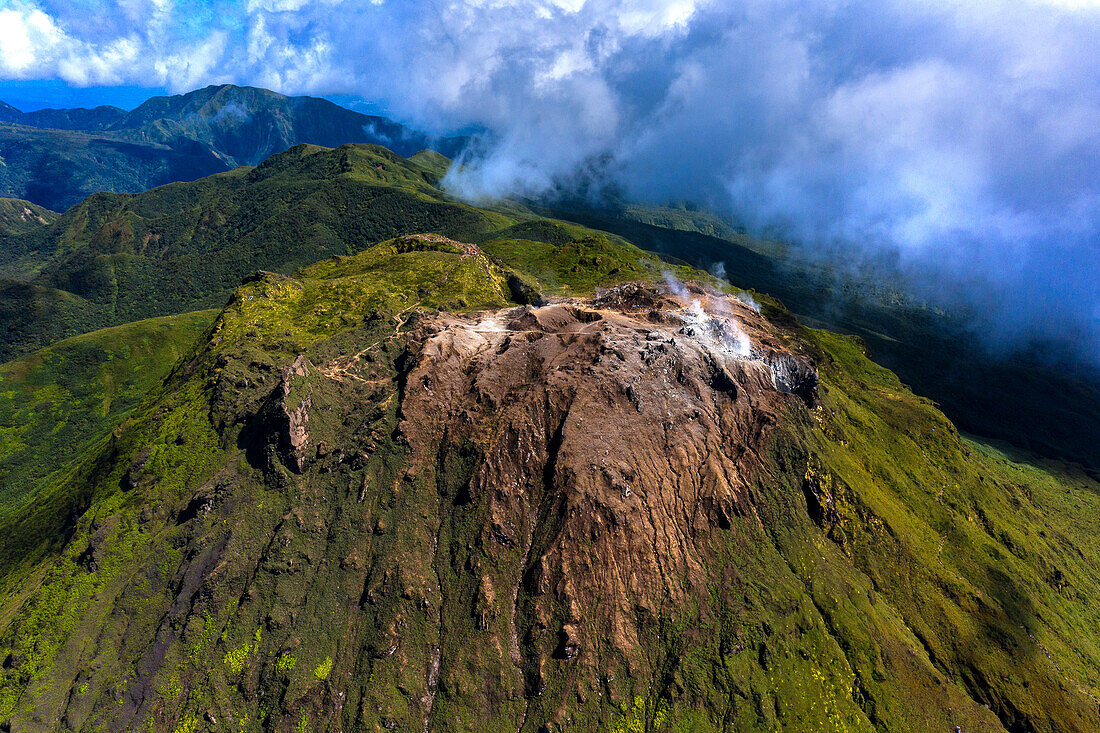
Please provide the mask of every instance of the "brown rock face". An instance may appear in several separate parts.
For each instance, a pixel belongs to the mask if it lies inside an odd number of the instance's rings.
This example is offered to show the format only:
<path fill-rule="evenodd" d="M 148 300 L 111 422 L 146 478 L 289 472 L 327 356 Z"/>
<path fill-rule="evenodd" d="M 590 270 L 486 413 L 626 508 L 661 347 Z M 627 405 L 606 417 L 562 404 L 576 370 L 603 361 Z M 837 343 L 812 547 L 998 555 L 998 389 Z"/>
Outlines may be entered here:
<path fill-rule="evenodd" d="M 418 469 L 437 465 L 441 454 L 462 450 L 479 456 L 458 490 L 459 501 L 478 505 L 483 522 L 477 542 L 496 564 L 483 570 L 476 611 L 482 629 L 489 625 L 493 605 L 514 605 L 496 612 L 510 623 L 512 662 L 524 670 L 527 695 L 541 692 L 552 659 L 593 669 L 601 664 L 593 649 L 611 644 L 624 660 L 643 659 L 646 645 L 638 636 L 636 619 L 660 617 L 707 593 L 705 563 L 697 540 L 717 527 L 729 528 L 732 515 L 755 516 L 752 478 L 763 466 L 759 453 L 787 400 L 811 398 L 817 377 L 807 359 L 788 352 L 777 332 L 755 311 L 734 298 L 696 293 L 675 299 L 633 284 L 610 291 L 594 301 L 522 307 L 476 317 L 437 315 L 423 322 L 412 346 L 417 359 L 407 378 L 401 425 Z M 534 607 L 515 607 L 521 588 Z"/>
<path fill-rule="evenodd" d="M 299 355 L 292 364 L 283 369 L 281 381 L 277 389 L 275 407 L 280 433 L 280 446 L 287 464 L 300 474 L 304 468 L 309 435 L 307 429 L 309 414 L 312 404 L 312 391 L 308 382 L 310 374 L 309 364 L 304 355 Z"/>

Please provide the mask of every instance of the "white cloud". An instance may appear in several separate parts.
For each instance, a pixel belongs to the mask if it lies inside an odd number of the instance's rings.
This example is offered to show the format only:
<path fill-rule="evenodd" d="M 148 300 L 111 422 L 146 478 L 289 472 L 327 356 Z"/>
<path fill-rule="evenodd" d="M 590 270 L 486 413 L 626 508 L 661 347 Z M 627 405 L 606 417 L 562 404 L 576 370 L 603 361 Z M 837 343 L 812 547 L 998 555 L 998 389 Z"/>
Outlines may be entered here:
<path fill-rule="evenodd" d="M 254 12 L 260 10 L 271 12 L 291 12 L 300 10 L 309 4 L 311 0 L 249 0 L 247 6 L 248 12 Z"/>
<path fill-rule="evenodd" d="M 40 9 L 18 5 L 0 11 L 0 73 L 11 78 L 32 78 L 36 75 L 43 60 L 52 58 L 57 51 L 66 41 L 65 35 L 49 16 Z"/>
<path fill-rule="evenodd" d="M 1100 356 L 1100 289 L 1100 52 L 1099 0 L 992 0 L 964 3 L 939 0 L 393 0 L 366 4 L 328 0 L 250 0 L 236 12 L 204 12 L 166 0 L 106 0 L 95 18 L 67 0 L 37 0 L 0 10 L 0 77 L 61 78 L 77 83 L 164 84 L 177 91 L 223 81 L 264 85 L 286 93 L 345 92 L 380 101 L 404 120 L 439 131 L 469 126 L 486 129 L 481 155 L 449 178 L 455 189 L 476 197 L 513 192 L 538 193 L 596 168 L 635 197 L 657 201 L 690 198 L 728 210 L 758 226 L 782 226 L 808 246 L 891 260 L 933 271 L 945 292 L 968 297 L 1024 335 L 1049 327 L 1080 334 Z"/>
<path fill-rule="evenodd" d="M 209 34 L 203 41 L 185 49 L 173 49 L 173 53 L 161 53 L 154 57 L 152 68 L 147 74 L 146 79 L 178 91 L 187 91 L 205 85 L 230 82 L 235 80 L 231 70 L 223 64 L 226 51 L 233 44 L 224 32 L 217 31 Z"/>

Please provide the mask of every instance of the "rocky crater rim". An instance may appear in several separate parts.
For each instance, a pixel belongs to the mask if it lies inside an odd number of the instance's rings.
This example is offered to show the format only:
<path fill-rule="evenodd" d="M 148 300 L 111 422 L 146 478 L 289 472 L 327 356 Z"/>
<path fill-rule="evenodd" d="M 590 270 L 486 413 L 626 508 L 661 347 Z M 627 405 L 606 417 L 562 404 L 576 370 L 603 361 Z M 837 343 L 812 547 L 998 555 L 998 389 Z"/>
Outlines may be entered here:
<path fill-rule="evenodd" d="M 663 343 L 675 349 L 692 349 L 720 364 L 736 362 L 766 374 L 775 390 L 797 396 L 810 407 L 814 404 L 819 377 L 811 360 L 760 312 L 755 303 L 694 282 L 659 285 L 643 282 L 634 282 L 599 290 L 593 298 L 551 297 L 541 306 L 528 305 L 465 315 L 441 314 L 429 318 L 423 325 L 438 333 L 424 345 L 430 350 L 432 340 L 438 349 L 442 332 L 453 338 L 460 330 L 464 335 L 456 341 L 474 352 L 489 348 L 503 337 L 521 335 L 602 333 L 605 342 L 623 347 L 634 347 L 622 338 L 632 339 L 640 335 L 648 346 Z"/>
<path fill-rule="evenodd" d="M 762 526 L 755 483 L 766 471 L 769 440 L 789 407 L 799 408 L 814 395 L 815 369 L 793 341 L 749 305 L 736 298 L 695 285 L 672 288 L 632 282 L 598 292 L 594 298 L 559 298 L 548 304 L 460 314 L 423 314 L 409 335 L 409 365 L 400 399 L 398 434 L 409 447 L 413 474 L 450 475 L 444 483 L 447 500 L 478 520 L 473 542 L 497 568 L 514 568 L 493 578 L 485 598 L 528 597 L 526 613 L 501 609 L 501 619 L 513 615 L 527 694 L 539 695 L 556 660 L 597 672 L 603 639 L 626 659 L 639 660 L 646 645 L 636 614 L 657 618 L 666 603 L 685 604 L 709 586 L 707 546 L 739 516 Z M 455 466 L 462 454 L 469 459 L 464 471 Z"/>

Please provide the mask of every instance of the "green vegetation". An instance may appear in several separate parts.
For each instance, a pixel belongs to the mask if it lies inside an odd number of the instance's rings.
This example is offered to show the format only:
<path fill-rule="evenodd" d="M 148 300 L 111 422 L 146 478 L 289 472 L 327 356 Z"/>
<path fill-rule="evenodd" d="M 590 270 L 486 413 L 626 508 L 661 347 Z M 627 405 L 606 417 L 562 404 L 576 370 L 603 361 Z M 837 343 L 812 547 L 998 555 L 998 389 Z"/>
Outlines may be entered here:
<path fill-rule="evenodd" d="M 516 239 L 496 240 L 482 244 L 484 250 L 531 278 L 536 287 L 545 292 L 564 295 L 591 293 L 597 288 L 634 280 L 659 278 L 662 267 L 649 255 L 630 245 L 620 244 L 601 236 L 591 236 L 558 244 Z"/>
<path fill-rule="evenodd" d="M 431 232 L 462 241 L 485 243 L 500 237 L 548 240 L 562 244 L 594 232 L 540 218 L 519 208 L 507 214 L 476 209 L 447 198 L 432 184 L 438 172 L 438 159 L 424 154 L 425 169 L 380 147 L 347 145 L 333 150 L 302 145 L 272 158 L 255 169 L 241 169 L 189 183 L 172 184 L 139 195 L 99 194 L 88 199 L 39 233 L 31 248 L 45 259 L 30 282 L 1 282 L 0 332 L 7 333 L 0 347 L 0 358 L 11 358 L 66 336 L 144 318 L 221 306 L 240 281 L 258 269 L 288 274 L 327 257 L 356 254 L 376 242 L 407 234 Z M 590 285 L 611 269 L 589 274 L 575 254 L 554 254 L 574 258 L 567 280 Z M 609 250 L 602 255 L 612 265 L 619 256 Z"/>
<path fill-rule="evenodd" d="M 226 164 L 200 145 L 170 145 L 142 138 L 140 133 L 43 129 L 19 124 L 0 123 L 0 155 L 6 163 L 0 170 L 0 191 L 5 195 L 29 200 L 54 211 L 64 211 L 97 191 L 137 191 L 177 180 L 190 180 L 226 170 Z"/>
<path fill-rule="evenodd" d="M 430 182 L 434 184 L 438 184 L 446 174 L 451 164 L 451 160 L 445 156 L 435 151 L 425 149 L 409 157 L 409 161 L 422 169 L 428 174 Z"/>
<path fill-rule="evenodd" d="M 299 143 L 334 146 L 346 143 L 383 143 L 405 156 L 431 146 L 453 156 L 463 144 L 462 138 L 430 138 L 384 118 L 360 114 L 319 98 L 286 96 L 262 89 L 221 84 L 170 97 L 153 97 L 130 112 L 109 107 L 86 110 L 44 110 L 26 114 L 0 103 L 0 194 L 24 198 L 61 212 L 99 191 L 131 192 L 178 181 L 188 181 L 243 165 L 254 165 Z"/>
<path fill-rule="evenodd" d="M 467 313 L 558 295 L 584 296 L 620 282 L 660 279 L 664 271 L 715 282 L 681 264 L 667 264 L 622 239 L 511 207 L 484 211 L 450 201 L 435 188 L 442 162 L 427 153 L 408 161 L 373 147 L 314 148 L 303 145 L 256 167 L 134 196 L 94 196 L 42 229 L 31 252 L 49 254 L 32 283 L 12 283 L 26 303 L 49 303 L 70 329 L 111 324 L 149 308 L 163 312 L 226 303 L 223 308 L 129 323 L 64 340 L 0 367 L 0 721 L 12 728 L 165 730 L 419 729 L 650 731 L 789 730 L 1092 731 L 1100 698 L 1100 549 L 1100 483 L 1074 464 L 1025 462 L 961 435 L 937 407 L 868 359 L 859 340 L 803 327 L 771 297 L 759 296 L 763 311 L 822 378 L 813 406 L 792 400 L 776 415 L 738 510 L 640 543 L 689 545 L 702 581 L 676 603 L 634 582 L 629 599 L 599 597 L 594 608 L 571 609 L 568 588 L 547 588 L 535 547 L 573 529 L 570 500 L 550 506 L 549 471 L 532 477 L 530 513 L 508 516 L 492 486 L 514 478 L 478 441 L 435 435 L 429 448 L 409 440 L 404 396 L 433 384 L 407 384 L 423 324 L 438 312 Z M 504 453 L 553 462 L 554 428 L 539 422 L 533 434 L 507 435 Z M 578 620 L 592 624 L 578 662 L 565 648 L 540 658 L 538 646 Z M 755 252 L 731 274 L 767 275 L 768 259 Z M 487 413 L 495 415 L 495 385 L 476 385 Z M 629 512 L 606 519 L 616 532 L 634 533 Z M 704 226 L 705 220 L 666 215 L 665 225 Z M 632 610 L 619 628 L 606 621 L 619 604 Z M 606 570 L 630 576 L 629 556 Z M 29 314 L 25 334 L 43 333 Z"/>
<path fill-rule="evenodd" d="M 1100 683 L 1100 618 L 1091 601 L 1100 585 L 1100 560 L 1090 540 L 1100 529 L 1100 485 L 1070 465 L 1021 465 L 960 436 L 931 402 L 911 394 L 892 374 L 868 361 L 853 339 L 799 328 L 766 297 L 764 309 L 816 360 L 822 379 L 817 406 L 785 414 L 754 490 L 754 511 L 697 536 L 710 584 L 685 606 L 636 620 L 642 651 L 629 659 L 607 641 L 583 652 L 604 658 L 602 680 L 572 681 L 568 659 L 555 659 L 542 695 L 532 696 L 507 656 L 510 610 L 528 608 L 526 585 L 517 599 L 485 593 L 481 579 L 510 577 L 519 570 L 480 547 L 489 498 L 456 500 L 484 457 L 472 444 L 417 462 L 396 434 L 405 342 L 424 312 L 507 306 L 511 273 L 550 293 L 583 293 L 621 279 L 658 278 L 665 265 L 610 239 L 584 238 L 559 245 L 513 240 L 485 241 L 481 253 L 432 236 L 390 239 L 352 256 L 329 257 L 288 276 L 260 273 L 238 288 L 206 338 L 110 438 L 99 441 L 16 516 L 2 520 L 0 622 L 0 720 L 47 726 L 60 709 L 77 730 L 106 719 L 121 727 L 200 730 L 210 721 L 247 721 L 245 728 L 423 726 L 429 698 L 433 728 L 472 725 L 480 730 L 555 729 L 634 731 L 775 730 L 988 730 L 1032 726 L 1037 730 L 1089 730 Z M 307 404 L 311 459 L 297 467 L 283 438 L 282 417 Z M 143 661 L 156 640 L 163 656 L 153 666 Z"/>
<path fill-rule="evenodd" d="M 47 228 L 58 219 L 58 214 L 26 201 L 15 199 L 0 198 L 0 278 L 17 278 L 32 276 L 42 263 L 42 258 L 35 248 Z"/>
<path fill-rule="evenodd" d="M 27 201 L 7 198 L 0 198 L 0 238 L 12 238 L 17 235 L 32 233 L 56 221 L 59 214 Z M 3 251 L 7 252 L 8 248 L 4 246 Z"/>
<path fill-rule="evenodd" d="M 227 652 L 223 658 L 223 662 L 232 674 L 240 674 L 249 662 L 251 657 L 259 650 L 261 638 L 262 638 L 261 632 L 258 628 L 255 633 L 252 641 L 243 644 Z"/>
<path fill-rule="evenodd" d="M 64 473 L 87 448 L 112 431 L 165 375 L 214 320 L 215 312 L 205 311 L 136 322 L 65 340 L 0 367 L 0 517 L 8 514 L 25 496 Z"/>
<path fill-rule="evenodd" d="M 315 678 L 322 681 L 327 680 L 332 668 L 333 661 L 331 657 L 327 657 L 312 671 Z"/>
<path fill-rule="evenodd" d="M 1091 539 L 1100 528 L 1100 485 L 1077 467 L 1063 464 L 1027 465 L 1013 462 L 961 436 L 930 401 L 913 395 L 892 373 L 868 361 L 856 340 L 817 330 L 806 335 L 822 352 L 824 388 L 821 402 L 796 439 L 808 456 L 803 483 L 809 514 L 831 543 L 826 553 L 819 542 L 802 553 L 801 577 L 835 636 L 848 639 L 845 653 L 872 713 L 903 709 L 914 720 L 927 703 L 911 691 L 920 687 L 916 679 L 900 680 L 902 669 L 888 663 L 883 678 L 884 640 L 857 629 L 866 623 L 867 609 L 837 601 L 858 586 L 873 605 L 877 598 L 889 604 L 908 632 L 909 656 L 926 657 L 934 672 L 992 710 L 1006 728 L 1029 725 L 1021 721 L 1059 720 L 1057 724 L 1032 723 L 1037 729 L 1086 730 L 1094 726 L 1100 690 L 1100 645 L 1092 633 L 1100 618 L 1090 590 L 1100 585 L 1100 555 Z M 846 557 L 856 572 L 849 579 L 835 571 Z"/>
<path fill-rule="evenodd" d="M 745 235 L 744 231 L 721 218 L 701 209 L 687 205 L 662 207 L 626 204 L 615 212 L 618 218 L 624 222 L 634 222 L 652 226 L 662 229 L 696 233 L 729 241 L 758 250 L 766 243 L 755 240 Z"/>

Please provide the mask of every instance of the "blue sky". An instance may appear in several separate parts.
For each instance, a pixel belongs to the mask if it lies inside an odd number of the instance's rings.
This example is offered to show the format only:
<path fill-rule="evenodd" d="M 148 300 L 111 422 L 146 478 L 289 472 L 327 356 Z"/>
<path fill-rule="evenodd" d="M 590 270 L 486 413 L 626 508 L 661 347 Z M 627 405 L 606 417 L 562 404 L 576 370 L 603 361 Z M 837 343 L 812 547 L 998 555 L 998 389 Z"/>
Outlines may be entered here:
<path fill-rule="evenodd" d="M 432 132 L 473 128 L 489 130 L 479 156 L 449 178 L 453 192 L 473 199 L 545 191 L 594 170 L 641 201 L 696 200 L 762 229 L 779 227 L 811 253 L 824 253 L 853 264 L 886 260 L 913 276 L 938 303 L 968 305 L 984 317 L 992 339 L 1013 343 L 1038 335 L 1058 337 L 1100 361 L 1100 7 L 1095 0 L 487 0 L 241 0 L 0 0 L 0 97 L 20 107 L 107 103 L 131 107 L 152 91 L 176 93 L 213 83 L 230 82 L 372 102 L 392 116 Z"/>
<path fill-rule="evenodd" d="M 151 96 L 167 94 L 168 90 L 164 87 L 118 86 L 103 87 L 99 86 L 79 87 L 60 80 L 48 79 L 44 80 L 0 80 L 0 100 L 12 105 L 25 112 L 46 108 L 94 107 L 101 105 L 109 105 L 127 109 L 136 107 Z"/>

